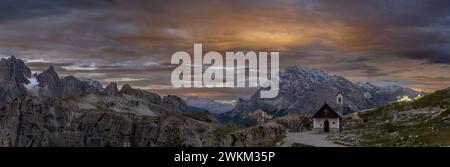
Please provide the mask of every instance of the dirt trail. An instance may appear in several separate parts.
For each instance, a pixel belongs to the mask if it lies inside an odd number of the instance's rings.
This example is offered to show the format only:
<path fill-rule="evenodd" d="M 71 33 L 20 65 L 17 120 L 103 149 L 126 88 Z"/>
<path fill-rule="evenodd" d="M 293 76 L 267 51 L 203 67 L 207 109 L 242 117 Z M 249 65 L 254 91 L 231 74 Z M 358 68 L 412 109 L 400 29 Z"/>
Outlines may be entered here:
<path fill-rule="evenodd" d="M 341 145 L 333 143 L 334 142 L 325 139 L 329 135 L 325 133 L 320 133 L 309 131 L 305 131 L 307 132 L 292 133 L 288 133 L 286 137 L 282 142 L 281 148 L 282 147 L 290 147 L 293 143 L 298 143 L 315 147 L 346 147 L 343 145 Z"/>

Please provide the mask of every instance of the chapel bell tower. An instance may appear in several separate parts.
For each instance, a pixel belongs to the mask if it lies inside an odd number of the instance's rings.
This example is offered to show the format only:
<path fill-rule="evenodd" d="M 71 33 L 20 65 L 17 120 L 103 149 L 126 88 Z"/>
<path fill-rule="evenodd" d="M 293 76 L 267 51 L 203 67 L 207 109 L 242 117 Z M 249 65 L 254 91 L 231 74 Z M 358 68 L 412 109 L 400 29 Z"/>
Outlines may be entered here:
<path fill-rule="evenodd" d="M 337 112 L 341 117 L 344 113 L 344 97 L 342 93 L 343 92 L 339 92 L 336 96 L 336 110 Z"/>

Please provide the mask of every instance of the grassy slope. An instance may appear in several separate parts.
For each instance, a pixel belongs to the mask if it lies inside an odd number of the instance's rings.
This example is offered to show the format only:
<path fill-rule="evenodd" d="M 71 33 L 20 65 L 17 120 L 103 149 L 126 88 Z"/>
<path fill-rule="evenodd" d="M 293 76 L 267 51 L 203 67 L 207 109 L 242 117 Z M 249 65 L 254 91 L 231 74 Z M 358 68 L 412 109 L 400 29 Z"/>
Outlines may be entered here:
<path fill-rule="evenodd" d="M 450 146 L 450 119 L 449 115 L 450 111 L 450 89 L 445 89 L 425 96 L 417 101 L 409 102 L 393 103 L 375 110 L 358 114 L 363 120 L 364 124 L 346 128 L 348 130 L 360 133 L 362 139 L 361 144 L 364 146 Z M 419 114 L 411 114 L 397 121 L 393 121 L 393 112 L 410 112 L 417 109 L 434 110 L 438 109 L 445 110 L 444 112 Z"/>

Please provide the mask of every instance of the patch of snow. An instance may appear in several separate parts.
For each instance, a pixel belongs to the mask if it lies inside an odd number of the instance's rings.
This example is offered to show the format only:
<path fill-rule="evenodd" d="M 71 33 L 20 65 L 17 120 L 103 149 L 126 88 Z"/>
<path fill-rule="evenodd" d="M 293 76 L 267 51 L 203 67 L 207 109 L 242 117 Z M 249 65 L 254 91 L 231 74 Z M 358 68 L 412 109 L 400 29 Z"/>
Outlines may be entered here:
<path fill-rule="evenodd" d="M 34 74 L 33 76 L 32 74 L 31 78 L 25 77 L 28 79 L 29 83 L 25 84 L 24 83 L 24 87 L 28 90 L 27 91 L 30 93 L 35 96 L 37 96 L 39 92 L 39 82 Z"/>
<path fill-rule="evenodd" d="M 32 74 L 31 78 L 28 78 L 27 76 L 27 78 L 29 82 L 28 84 L 24 84 L 25 88 L 28 90 L 34 89 L 35 87 L 39 85 L 39 83 L 35 76 L 33 75 Z"/>

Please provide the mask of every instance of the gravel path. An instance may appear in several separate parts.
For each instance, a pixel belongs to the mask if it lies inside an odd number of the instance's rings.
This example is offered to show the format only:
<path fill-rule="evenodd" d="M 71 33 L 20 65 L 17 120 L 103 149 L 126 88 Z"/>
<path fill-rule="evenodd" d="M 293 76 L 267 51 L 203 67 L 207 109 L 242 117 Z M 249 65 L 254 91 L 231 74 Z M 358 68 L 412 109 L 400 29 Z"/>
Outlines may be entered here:
<path fill-rule="evenodd" d="M 307 132 L 292 133 L 288 133 L 286 137 L 282 142 L 281 147 L 290 147 L 293 143 L 298 143 L 315 147 L 345 147 L 345 146 L 333 143 L 332 141 L 326 140 L 327 135 L 329 134 L 309 131 L 305 131 Z"/>

